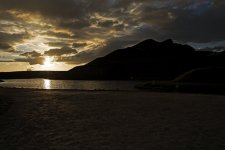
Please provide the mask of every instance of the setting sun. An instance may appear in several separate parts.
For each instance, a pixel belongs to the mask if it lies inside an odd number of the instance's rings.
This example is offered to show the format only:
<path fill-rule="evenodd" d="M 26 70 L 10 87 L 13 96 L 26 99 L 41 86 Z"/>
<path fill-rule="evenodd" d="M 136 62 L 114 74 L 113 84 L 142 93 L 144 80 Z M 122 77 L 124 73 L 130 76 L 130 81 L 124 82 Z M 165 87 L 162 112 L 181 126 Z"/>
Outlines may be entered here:
<path fill-rule="evenodd" d="M 54 62 L 54 58 L 52 57 L 47 56 L 46 58 L 45 56 L 44 66 L 49 67 L 51 67 L 52 66 Z"/>

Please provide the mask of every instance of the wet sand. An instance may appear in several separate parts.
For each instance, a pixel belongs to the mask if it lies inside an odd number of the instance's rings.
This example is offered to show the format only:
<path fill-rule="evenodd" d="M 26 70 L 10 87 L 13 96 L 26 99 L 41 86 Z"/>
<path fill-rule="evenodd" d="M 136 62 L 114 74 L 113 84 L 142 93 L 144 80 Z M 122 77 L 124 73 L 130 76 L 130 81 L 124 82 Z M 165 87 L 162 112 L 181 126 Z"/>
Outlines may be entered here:
<path fill-rule="evenodd" d="M 173 150 L 214 149 L 219 150 L 225 149 L 225 96 L 213 95 L 166 93 L 136 92 L 89 91 L 55 90 L 50 91 L 44 90 L 7 89 L 0 89 L 0 149 L 38 149 L 76 149 L 99 150 L 103 149 L 122 150 L 128 149 L 141 150 L 151 149 L 156 150 L 172 149 Z"/>

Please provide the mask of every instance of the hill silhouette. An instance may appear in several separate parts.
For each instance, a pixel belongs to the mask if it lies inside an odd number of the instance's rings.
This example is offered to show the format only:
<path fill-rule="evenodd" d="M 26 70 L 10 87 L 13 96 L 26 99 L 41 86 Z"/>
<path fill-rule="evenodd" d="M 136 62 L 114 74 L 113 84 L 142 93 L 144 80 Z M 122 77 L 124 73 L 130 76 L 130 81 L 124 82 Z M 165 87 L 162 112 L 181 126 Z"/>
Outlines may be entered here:
<path fill-rule="evenodd" d="M 188 45 L 184 45 L 175 43 L 170 39 L 162 42 L 158 42 L 151 39 L 148 39 L 136 45 L 124 49 L 120 49 L 113 52 L 103 57 L 95 59 L 95 60 L 83 66 L 76 67 L 69 71 L 68 74 L 69 78 L 87 79 L 122 80 L 171 80 L 184 73 L 190 70 L 198 68 L 207 67 L 212 67 L 225 66 L 224 53 L 218 53 L 206 51 L 196 51 Z"/>
<path fill-rule="evenodd" d="M 225 67 L 206 67 L 208 68 L 204 68 L 194 69 L 185 73 L 182 75 L 178 77 L 174 80 L 175 82 L 188 83 L 198 83 L 221 84 L 225 84 Z"/>
<path fill-rule="evenodd" d="M 98 58 L 90 62 L 85 65 L 76 67 L 66 72 L 50 72 L 36 71 L 5 73 L 0 73 L 0 79 L 15 78 L 39 78 L 62 79 L 90 80 L 172 80 L 186 72 L 194 69 L 212 67 L 210 68 L 219 67 L 225 67 L 225 52 L 197 51 L 189 45 L 185 45 L 174 43 L 171 39 L 161 42 L 156 41 L 151 39 L 149 39 L 130 47 L 126 48 L 113 51 L 113 52 L 103 57 Z M 209 74 L 205 74 L 206 77 Z"/>

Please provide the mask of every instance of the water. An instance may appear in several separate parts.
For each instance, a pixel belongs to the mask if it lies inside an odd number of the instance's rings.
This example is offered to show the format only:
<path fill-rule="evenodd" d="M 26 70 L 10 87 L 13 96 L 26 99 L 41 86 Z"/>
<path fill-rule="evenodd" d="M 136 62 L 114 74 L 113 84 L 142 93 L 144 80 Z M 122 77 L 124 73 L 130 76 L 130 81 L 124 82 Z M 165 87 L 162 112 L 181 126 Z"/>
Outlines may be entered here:
<path fill-rule="evenodd" d="M 39 79 L 13 79 L 9 80 L 4 80 L 4 82 L 0 83 L 0 87 L 7 88 L 19 88 L 38 89 L 67 89 L 86 90 L 135 90 L 134 86 L 144 82 L 138 81 L 90 81 L 84 80 L 86 81 L 80 80 L 57 80 Z"/>

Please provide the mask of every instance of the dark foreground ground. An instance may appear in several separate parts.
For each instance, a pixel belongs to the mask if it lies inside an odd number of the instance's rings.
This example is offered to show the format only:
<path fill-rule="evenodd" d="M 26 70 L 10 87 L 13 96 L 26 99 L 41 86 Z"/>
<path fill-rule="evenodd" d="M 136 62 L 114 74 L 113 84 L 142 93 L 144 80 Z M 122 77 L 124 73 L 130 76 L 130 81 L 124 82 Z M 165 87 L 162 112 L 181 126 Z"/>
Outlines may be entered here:
<path fill-rule="evenodd" d="M 30 90 L 18 89 L 0 89 L 0 150 L 13 149 L 35 149 L 39 150 L 44 149 L 76 149 L 99 150 L 103 149 L 122 150 L 128 149 L 141 150 L 145 150 L 149 149 L 156 150 L 162 150 L 166 149 L 177 150 L 198 150 L 202 149 L 215 150 L 225 150 L 225 96 L 189 94 L 165 93 L 137 92 L 105 92 L 97 91 L 93 92 L 65 91 Z"/>

